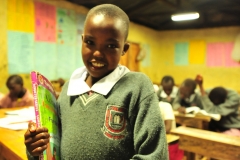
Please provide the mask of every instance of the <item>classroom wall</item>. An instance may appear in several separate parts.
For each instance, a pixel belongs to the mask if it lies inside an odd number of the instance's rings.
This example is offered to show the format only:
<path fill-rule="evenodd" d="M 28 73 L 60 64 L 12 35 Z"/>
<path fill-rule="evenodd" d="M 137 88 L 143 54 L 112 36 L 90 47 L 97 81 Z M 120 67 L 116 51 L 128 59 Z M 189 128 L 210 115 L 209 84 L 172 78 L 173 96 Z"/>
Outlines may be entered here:
<path fill-rule="evenodd" d="M 219 42 L 234 42 L 235 38 L 240 32 L 240 27 L 224 27 L 203 29 L 199 29 L 167 31 L 156 31 L 143 26 L 132 23 L 130 26 L 129 40 L 135 42 L 140 43 L 145 43 L 149 44 L 151 51 L 150 59 L 152 64 L 149 66 L 145 66 L 141 65 L 140 70 L 148 75 L 154 83 L 159 83 L 161 79 L 164 75 L 171 75 L 175 78 L 176 84 L 180 84 L 185 78 L 194 78 L 196 74 L 200 74 L 204 76 L 204 84 L 206 88 L 210 87 L 219 86 L 225 86 L 240 91 L 240 85 L 239 81 L 240 73 L 240 67 L 209 67 L 205 64 L 194 65 L 178 66 L 174 64 L 174 51 L 175 43 L 180 42 L 188 42 L 192 40 L 201 40 L 206 42 L 204 43 Z"/>
<path fill-rule="evenodd" d="M 9 91 L 6 87 L 5 83 L 9 75 L 8 54 L 8 31 L 12 31 L 9 26 L 9 15 L 11 15 L 7 12 L 11 9 L 9 9 L 9 4 L 15 4 L 11 6 L 13 10 L 17 8 L 13 8 L 17 6 L 22 10 L 25 10 L 20 7 L 34 7 L 33 4 L 35 1 L 37 2 L 41 2 L 55 6 L 57 8 L 67 9 L 68 10 L 73 11 L 77 14 L 86 14 L 88 11 L 88 9 L 82 6 L 79 6 L 63 0 L 59 1 L 46 0 L 1 0 L 0 11 L 0 22 L 1 20 L 0 27 L 0 92 L 2 93 L 6 93 Z M 31 90 L 31 83 L 29 74 L 17 73 L 23 77 L 25 87 Z M 19 25 L 20 30 L 21 32 L 21 25 L 25 25 L 23 23 L 19 22 L 21 19 L 17 19 L 11 24 L 15 25 Z M 28 30 L 27 33 L 35 33 L 35 28 L 34 26 L 30 26 L 31 29 Z M 51 68 L 52 63 L 47 66 L 48 67 Z M 30 24 L 34 25 L 34 22 L 30 22 Z M 41 52 L 47 54 L 45 50 Z M 43 66 L 43 67 L 47 67 L 44 64 L 43 62 Z M 20 4 L 16 4 L 19 3 L 23 3 L 24 5 Z M 32 20 L 36 21 L 33 17 Z M 60 78 L 61 77 L 56 77 L 56 79 Z M 31 19 L 31 15 L 29 15 L 30 19 Z M 18 16 L 22 13 L 18 14 L 17 12 Z M 57 41 L 55 44 L 57 45 Z M 25 16 L 24 14 L 22 17 Z M 20 59 L 23 60 L 24 58 Z M 33 14 L 35 13 L 30 13 Z M 26 66 L 28 65 L 27 63 Z"/>
<path fill-rule="evenodd" d="M 226 27 L 206 29 L 192 30 L 168 31 L 157 31 L 131 22 L 130 27 L 129 36 L 128 41 L 141 44 L 147 44 L 150 49 L 150 65 L 147 66 L 140 62 L 140 71 L 146 73 L 150 77 L 153 82 L 158 83 L 163 75 L 170 74 L 175 78 L 177 84 L 179 84 L 186 78 L 194 78 L 196 74 L 202 74 L 204 77 L 204 82 L 206 87 L 211 87 L 221 85 L 240 90 L 240 84 L 237 80 L 237 77 L 240 77 L 240 67 L 234 67 L 230 68 L 222 67 L 214 67 L 210 68 L 205 65 L 206 64 L 198 65 L 176 66 L 174 63 L 174 44 L 177 42 L 183 42 L 193 40 L 203 40 L 207 43 L 208 42 L 233 42 L 237 34 L 240 33 L 240 27 Z M 0 68 L 0 92 L 7 93 L 7 89 L 5 85 L 5 81 L 9 75 L 8 71 L 7 46 L 7 23 L 0 23 L 0 61 L 1 59 Z M 57 7 L 73 10 L 78 13 L 86 14 L 88 10 L 84 7 L 73 4 L 66 1 L 60 1 L 38 0 L 39 1 L 53 5 Z M 7 0 L 1 0 L 0 15 L 0 19 L 2 22 L 7 21 L 5 14 L 7 14 L 6 9 L 4 9 L 7 4 Z M 25 86 L 29 89 L 31 89 L 31 86 L 29 74 L 19 74 L 23 76 L 25 82 Z"/>

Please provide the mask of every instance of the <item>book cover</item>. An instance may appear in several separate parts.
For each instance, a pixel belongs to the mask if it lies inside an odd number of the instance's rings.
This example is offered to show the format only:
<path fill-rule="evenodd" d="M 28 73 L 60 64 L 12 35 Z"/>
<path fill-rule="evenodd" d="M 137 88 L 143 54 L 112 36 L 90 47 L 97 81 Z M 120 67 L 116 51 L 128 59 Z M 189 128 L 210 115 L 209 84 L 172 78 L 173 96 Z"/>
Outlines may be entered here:
<path fill-rule="evenodd" d="M 36 123 L 37 127 L 44 127 L 48 128 L 48 131 L 50 135 L 50 141 L 47 148 L 40 157 L 40 160 L 60 160 L 60 150 L 59 152 L 60 144 L 60 131 L 59 124 L 58 109 L 56 101 L 56 95 L 52 85 L 48 79 L 38 72 L 32 70 L 31 75 L 32 87 L 33 91 L 34 101 L 34 106 L 36 119 Z"/>

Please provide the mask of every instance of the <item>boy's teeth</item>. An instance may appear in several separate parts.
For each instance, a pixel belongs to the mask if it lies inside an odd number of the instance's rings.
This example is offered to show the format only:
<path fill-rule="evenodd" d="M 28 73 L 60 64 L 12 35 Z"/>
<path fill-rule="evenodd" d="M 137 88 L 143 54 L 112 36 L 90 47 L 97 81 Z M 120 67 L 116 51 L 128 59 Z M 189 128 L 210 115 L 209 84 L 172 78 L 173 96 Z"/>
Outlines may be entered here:
<path fill-rule="evenodd" d="M 105 65 L 101 63 L 92 63 L 93 66 L 98 67 L 103 67 Z"/>

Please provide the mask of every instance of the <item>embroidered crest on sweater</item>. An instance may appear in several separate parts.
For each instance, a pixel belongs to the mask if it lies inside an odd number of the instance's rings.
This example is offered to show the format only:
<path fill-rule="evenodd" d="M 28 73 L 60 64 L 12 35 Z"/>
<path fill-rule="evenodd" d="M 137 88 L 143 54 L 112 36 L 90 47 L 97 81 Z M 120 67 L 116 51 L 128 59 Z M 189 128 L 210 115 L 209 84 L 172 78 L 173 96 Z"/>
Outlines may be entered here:
<path fill-rule="evenodd" d="M 106 110 L 105 117 L 104 125 L 102 129 L 103 134 L 108 138 L 111 139 L 116 140 L 123 139 L 126 135 L 126 127 L 127 121 L 126 123 L 127 110 L 126 108 L 117 106 L 115 105 L 108 105 Z"/>

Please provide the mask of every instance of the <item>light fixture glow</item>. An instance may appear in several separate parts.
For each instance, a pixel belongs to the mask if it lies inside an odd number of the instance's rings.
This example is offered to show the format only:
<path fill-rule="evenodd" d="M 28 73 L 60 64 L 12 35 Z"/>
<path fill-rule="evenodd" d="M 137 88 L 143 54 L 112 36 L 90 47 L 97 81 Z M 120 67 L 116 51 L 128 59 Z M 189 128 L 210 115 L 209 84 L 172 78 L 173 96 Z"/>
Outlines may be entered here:
<path fill-rule="evenodd" d="M 171 18 L 173 21 L 179 21 L 192 20 L 200 18 L 199 17 L 199 13 L 195 12 L 191 12 L 193 13 L 189 13 L 177 14 L 172 15 Z"/>

